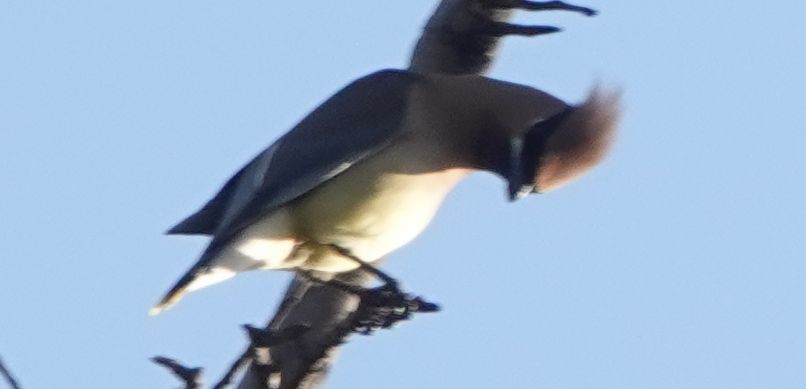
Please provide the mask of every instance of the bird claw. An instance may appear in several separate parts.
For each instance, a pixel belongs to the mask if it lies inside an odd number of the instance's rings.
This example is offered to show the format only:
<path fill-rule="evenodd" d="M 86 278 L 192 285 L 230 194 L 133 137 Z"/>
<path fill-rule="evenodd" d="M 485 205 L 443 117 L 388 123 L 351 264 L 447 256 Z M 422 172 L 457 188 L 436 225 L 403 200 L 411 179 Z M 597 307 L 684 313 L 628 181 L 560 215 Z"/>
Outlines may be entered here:
<path fill-rule="evenodd" d="M 379 329 L 389 328 L 401 321 L 409 319 L 413 313 L 421 312 L 426 313 L 436 312 L 440 310 L 439 306 L 418 296 L 413 296 L 402 291 L 397 280 L 384 272 L 357 257 L 349 250 L 331 243 L 329 247 L 340 255 L 357 263 L 360 269 L 375 276 L 382 282 L 381 286 L 373 288 L 365 288 L 345 283 L 336 279 L 322 280 L 316 277 L 312 273 L 302 270 L 297 270 L 300 274 L 312 281 L 329 285 L 359 297 L 359 303 L 353 315 L 353 331 L 361 334 L 368 335 Z"/>
<path fill-rule="evenodd" d="M 379 287 L 367 289 L 361 293 L 359 306 L 356 311 L 353 331 L 365 335 L 372 334 L 375 330 L 389 328 L 401 321 L 407 320 L 415 313 L 421 312 L 426 313 L 436 312 L 441 309 L 437 304 L 427 301 L 421 297 L 408 294 L 401 291 L 396 284 L 385 284 Z"/>

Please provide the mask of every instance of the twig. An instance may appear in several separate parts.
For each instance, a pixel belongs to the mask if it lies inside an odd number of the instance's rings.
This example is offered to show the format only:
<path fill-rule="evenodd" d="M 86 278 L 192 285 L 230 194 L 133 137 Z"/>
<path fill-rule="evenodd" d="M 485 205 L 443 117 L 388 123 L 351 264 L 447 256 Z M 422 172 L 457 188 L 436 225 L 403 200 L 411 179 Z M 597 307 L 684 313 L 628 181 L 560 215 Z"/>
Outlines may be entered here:
<path fill-rule="evenodd" d="M 182 365 L 173 359 L 159 356 L 151 358 L 153 362 L 166 368 L 183 381 L 186 389 L 201 389 L 202 385 L 202 368 L 189 368 Z"/>
<path fill-rule="evenodd" d="M 1 358 L 0 361 L 0 373 L 6 380 L 11 388 L 12 389 L 19 389 L 21 388 L 18 382 L 13 376 L 10 371 L 4 364 Z"/>
<path fill-rule="evenodd" d="M 239 357 L 230 367 L 223 377 L 213 387 L 213 389 L 223 389 L 230 385 L 235 375 L 248 363 L 253 360 L 254 351 L 250 344 L 250 346 Z"/>
<path fill-rule="evenodd" d="M 505 9 L 519 9 L 533 11 L 550 11 L 554 10 L 559 11 L 564 11 L 577 12 L 585 15 L 586 16 L 596 16 L 599 12 L 588 7 L 579 6 L 563 2 L 564 1 L 541 1 L 519 0 L 488 0 L 485 5 Z"/>

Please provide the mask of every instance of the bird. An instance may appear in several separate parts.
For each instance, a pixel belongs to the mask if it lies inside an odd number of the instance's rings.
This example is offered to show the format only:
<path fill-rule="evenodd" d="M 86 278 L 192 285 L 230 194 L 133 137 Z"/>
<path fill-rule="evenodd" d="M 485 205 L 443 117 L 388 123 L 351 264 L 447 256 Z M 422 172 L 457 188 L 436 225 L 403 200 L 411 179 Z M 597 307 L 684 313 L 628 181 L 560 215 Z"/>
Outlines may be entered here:
<path fill-rule="evenodd" d="M 386 69 L 361 77 L 333 95 L 228 179 L 218 193 L 199 210 L 168 230 L 167 234 L 207 235 L 212 239 L 197 261 L 150 311 L 153 316 L 172 306 L 186 293 L 226 280 L 241 272 L 258 269 L 301 270 L 334 274 L 354 270 L 360 265 L 342 254 L 348 252 L 371 265 L 413 240 L 428 226 L 448 193 L 464 178 L 475 172 L 490 172 L 504 179 L 507 199 L 514 201 L 533 193 L 543 193 L 559 188 L 596 166 L 611 147 L 620 113 L 620 92 L 594 85 L 584 102 L 573 105 L 536 88 L 477 75 L 423 74 L 407 70 Z"/>

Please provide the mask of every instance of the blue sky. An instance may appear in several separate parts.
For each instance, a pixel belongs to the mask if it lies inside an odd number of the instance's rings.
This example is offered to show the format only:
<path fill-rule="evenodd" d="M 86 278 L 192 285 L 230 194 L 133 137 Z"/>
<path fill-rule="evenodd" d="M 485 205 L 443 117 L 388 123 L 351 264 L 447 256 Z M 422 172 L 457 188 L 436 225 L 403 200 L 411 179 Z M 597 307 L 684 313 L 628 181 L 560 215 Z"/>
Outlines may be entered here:
<path fill-rule="evenodd" d="M 538 39 L 510 38 L 503 46 L 491 76 L 537 87 L 577 102 L 597 79 L 624 88 L 626 109 L 619 140 L 609 161 L 572 186 L 514 204 L 506 203 L 504 183 L 489 175 L 476 175 L 459 186 L 425 234 L 393 257 L 386 267 L 409 288 L 443 304 L 444 313 L 423 317 L 371 338 L 352 338 L 332 373 L 329 388 L 466 388 L 521 387 L 548 389 L 594 388 L 803 388 L 806 383 L 806 211 L 804 203 L 806 52 L 803 3 L 601 1 L 585 3 L 603 11 L 596 19 L 557 13 L 519 14 L 518 21 L 561 25 L 565 33 Z M 228 176 L 330 94 L 354 78 L 384 67 L 405 67 L 413 43 L 437 1 L 198 1 L 6 0 L 0 3 L 0 183 L 0 354 L 27 388 L 171 388 L 177 383 L 146 359 L 158 353 L 207 367 L 210 379 L 218 376 L 246 343 L 237 325 L 263 323 L 275 307 L 289 276 L 283 273 L 255 272 L 194 294 L 160 317 L 148 317 L 145 312 L 194 260 L 206 242 L 200 238 L 162 236 L 161 232 L 208 200 Z"/>

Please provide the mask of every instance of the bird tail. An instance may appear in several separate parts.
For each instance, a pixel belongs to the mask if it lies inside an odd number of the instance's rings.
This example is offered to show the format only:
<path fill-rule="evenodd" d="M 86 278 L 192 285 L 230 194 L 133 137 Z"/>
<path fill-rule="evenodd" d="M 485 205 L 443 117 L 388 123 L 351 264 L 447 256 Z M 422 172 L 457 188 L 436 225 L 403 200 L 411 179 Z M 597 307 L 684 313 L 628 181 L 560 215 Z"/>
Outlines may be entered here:
<path fill-rule="evenodd" d="M 158 303 L 149 310 L 149 315 L 154 316 L 158 315 L 178 302 L 188 290 L 188 286 L 195 280 L 195 272 L 189 271 L 174 285 Z"/>
<path fill-rule="evenodd" d="M 170 308 L 175 304 L 188 292 L 194 291 L 230 278 L 236 273 L 228 269 L 218 267 L 201 271 L 197 269 L 192 269 L 185 274 L 166 294 L 156 305 L 149 310 L 149 315 L 155 316 Z"/>

